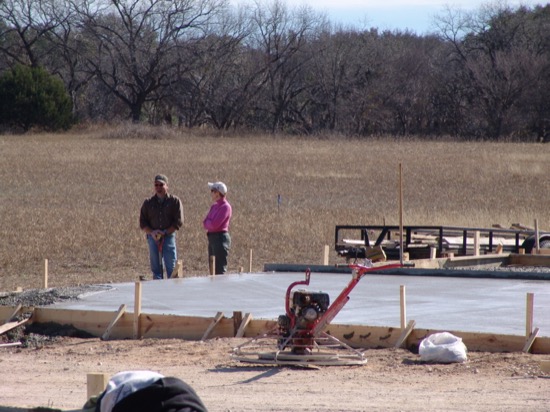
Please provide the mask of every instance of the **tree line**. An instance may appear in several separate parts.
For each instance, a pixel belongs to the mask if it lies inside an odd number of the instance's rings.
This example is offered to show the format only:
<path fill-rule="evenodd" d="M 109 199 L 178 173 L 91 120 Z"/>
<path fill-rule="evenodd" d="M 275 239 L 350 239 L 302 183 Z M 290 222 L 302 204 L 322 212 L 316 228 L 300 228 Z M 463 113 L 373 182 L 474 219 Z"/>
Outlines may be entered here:
<path fill-rule="evenodd" d="M 326 16 L 306 6 L 290 7 L 281 0 L 256 1 L 242 6 L 232 6 L 225 0 L 1 0 L 0 5 L 0 76 L 22 67 L 38 68 L 61 80 L 71 104 L 73 119 L 89 122 L 110 122 L 126 119 L 154 124 L 168 123 L 188 128 L 206 126 L 222 130 L 243 129 L 282 133 L 307 134 L 335 133 L 348 136 L 393 135 L 453 136 L 460 138 L 542 140 L 550 138 L 550 5 L 512 8 L 504 3 L 489 3 L 472 12 L 446 7 L 434 20 L 434 31 L 430 34 L 351 27 L 333 24 Z"/>

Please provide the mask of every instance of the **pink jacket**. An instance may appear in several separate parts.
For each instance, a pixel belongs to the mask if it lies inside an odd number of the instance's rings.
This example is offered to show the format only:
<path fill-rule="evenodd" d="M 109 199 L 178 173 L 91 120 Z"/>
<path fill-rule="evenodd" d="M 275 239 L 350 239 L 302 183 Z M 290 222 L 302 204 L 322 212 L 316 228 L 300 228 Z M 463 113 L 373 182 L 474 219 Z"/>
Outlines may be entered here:
<path fill-rule="evenodd" d="M 224 197 L 213 203 L 206 217 L 203 222 L 203 226 L 208 233 L 221 232 L 227 232 L 229 229 L 230 220 L 232 215 L 232 210 L 231 206 Z"/>

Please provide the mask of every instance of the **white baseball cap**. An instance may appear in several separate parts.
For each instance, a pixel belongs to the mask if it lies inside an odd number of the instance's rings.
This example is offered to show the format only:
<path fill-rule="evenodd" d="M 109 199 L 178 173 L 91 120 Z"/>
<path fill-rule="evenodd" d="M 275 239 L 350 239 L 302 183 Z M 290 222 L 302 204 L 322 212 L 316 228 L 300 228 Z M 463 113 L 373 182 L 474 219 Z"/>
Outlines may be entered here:
<path fill-rule="evenodd" d="M 210 182 L 209 181 L 208 186 L 210 190 L 215 190 L 219 192 L 223 195 L 225 195 L 227 192 L 227 186 L 222 182 L 216 182 L 212 183 Z"/>

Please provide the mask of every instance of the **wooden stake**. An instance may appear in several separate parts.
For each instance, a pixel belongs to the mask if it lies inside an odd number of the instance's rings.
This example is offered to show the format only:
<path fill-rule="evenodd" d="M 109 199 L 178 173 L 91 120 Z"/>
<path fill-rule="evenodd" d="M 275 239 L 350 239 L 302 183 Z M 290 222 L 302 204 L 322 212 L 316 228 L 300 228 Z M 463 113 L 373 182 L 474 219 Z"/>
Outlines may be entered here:
<path fill-rule="evenodd" d="M 479 231 L 475 231 L 474 234 L 474 256 L 479 256 L 480 254 L 480 233 Z"/>
<path fill-rule="evenodd" d="M 244 336 L 245 330 L 247 326 L 252 319 L 252 314 L 250 313 L 246 313 L 240 325 L 236 335 L 234 336 L 238 338 Z"/>
<path fill-rule="evenodd" d="M 183 261 L 178 259 L 176 267 L 173 270 L 172 275 L 171 273 L 171 278 L 182 278 L 183 276 Z"/>
<path fill-rule="evenodd" d="M 324 247 L 323 264 L 323 265 L 327 266 L 329 263 L 329 245 L 325 245 Z"/>
<path fill-rule="evenodd" d="M 43 285 L 43 289 L 47 289 L 48 287 L 48 259 L 45 259 L 44 264 L 44 272 Z"/>
<path fill-rule="evenodd" d="M 527 293 L 526 304 L 526 337 L 530 336 L 533 330 L 533 324 L 534 302 L 534 294 L 532 293 Z"/>
<path fill-rule="evenodd" d="M 239 329 L 240 325 L 242 321 L 242 312 L 240 311 L 234 311 L 233 314 L 233 323 L 234 327 L 233 336 L 237 336 L 236 335 Z"/>
<path fill-rule="evenodd" d="M 119 308 L 116 314 L 116 315 L 110 323 L 104 333 L 101 337 L 102 340 L 107 340 L 109 337 L 112 330 L 114 326 L 118 321 L 124 314 L 126 309 L 126 305 L 122 304 Z"/>
<path fill-rule="evenodd" d="M 400 315 L 401 329 L 404 329 L 406 324 L 406 288 L 404 285 L 400 285 Z"/>
<path fill-rule="evenodd" d="M 209 256 L 209 274 L 212 276 L 216 275 L 215 274 L 215 256 L 213 255 L 211 256 Z"/>
<path fill-rule="evenodd" d="M 142 287 L 141 282 L 135 282 L 135 291 L 134 308 L 133 331 L 133 335 L 134 339 L 140 339 L 140 331 L 141 303 Z"/>
<path fill-rule="evenodd" d="M 528 353 L 537 336 L 539 332 L 539 328 L 535 328 L 535 329 L 528 338 L 526 342 L 522 351 L 525 353 Z"/>
<path fill-rule="evenodd" d="M 399 239 L 400 247 L 400 262 L 403 266 L 403 254 L 404 250 L 403 239 L 403 198 L 402 175 L 402 165 L 403 164 L 399 163 L 399 219 L 400 241 Z"/>
<path fill-rule="evenodd" d="M 539 237 L 538 219 L 535 219 L 534 223 L 535 227 L 535 248 L 536 254 L 538 254 L 540 250 Z"/>
<path fill-rule="evenodd" d="M 103 373 L 87 373 L 87 395 L 88 399 L 95 396 L 100 395 L 105 389 L 108 383 L 109 379 L 108 375 Z"/>
<path fill-rule="evenodd" d="M 249 256 L 249 273 L 252 273 L 252 261 L 253 251 L 254 250 L 250 249 Z"/>
<path fill-rule="evenodd" d="M 224 314 L 223 312 L 217 312 L 217 313 L 213 320 L 203 335 L 201 339 L 201 341 L 202 341 L 206 340 L 214 328 L 220 321 L 223 318 Z"/>
<path fill-rule="evenodd" d="M 406 328 L 402 329 L 401 335 L 399 337 L 395 345 L 395 349 L 401 347 L 413 330 L 415 325 L 415 320 L 410 320 Z"/>

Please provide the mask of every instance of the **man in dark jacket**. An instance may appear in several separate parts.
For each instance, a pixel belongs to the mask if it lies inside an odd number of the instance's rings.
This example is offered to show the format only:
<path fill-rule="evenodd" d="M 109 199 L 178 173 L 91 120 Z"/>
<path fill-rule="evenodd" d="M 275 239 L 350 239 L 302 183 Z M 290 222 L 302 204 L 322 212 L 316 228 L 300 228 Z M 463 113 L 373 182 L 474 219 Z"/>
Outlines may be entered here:
<path fill-rule="evenodd" d="M 146 234 L 150 257 L 150 264 L 154 279 L 163 279 L 163 260 L 166 267 L 166 278 L 171 277 L 177 262 L 176 237 L 175 232 L 182 227 L 184 218 L 182 202 L 178 197 L 168 193 L 168 178 L 164 175 L 157 175 L 154 180 L 154 188 L 155 194 L 143 202 L 140 213 L 140 227 Z"/>

